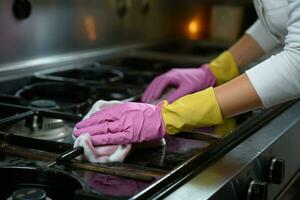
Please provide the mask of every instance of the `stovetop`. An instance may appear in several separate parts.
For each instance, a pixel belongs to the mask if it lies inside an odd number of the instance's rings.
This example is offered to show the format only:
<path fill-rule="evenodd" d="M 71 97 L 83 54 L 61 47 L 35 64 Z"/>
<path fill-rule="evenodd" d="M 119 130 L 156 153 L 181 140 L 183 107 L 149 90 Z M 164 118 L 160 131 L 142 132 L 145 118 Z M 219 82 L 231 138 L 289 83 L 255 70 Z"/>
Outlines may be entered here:
<path fill-rule="evenodd" d="M 75 123 L 81 120 L 96 100 L 101 99 L 107 100 L 138 101 L 144 89 L 156 75 L 160 74 L 174 67 L 180 67 L 180 64 L 168 61 L 130 56 L 100 62 L 96 62 L 69 67 L 63 67 L 58 70 L 48 70 L 30 77 L 26 77 L 2 82 L 0 86 L 0 142 L 1 146 L 0 153 L 0 172 L 1 176 L 0 185 L 1 189 L 0 199 L 6 199 L 18 189 L 23 188 L 42 188 L 50 199 L 127 199 L 132 197 L 143 198 L 143 194 L 152 195 L 166 187 L 171 183 L 181 178 L 192 169 L 205 163 L 206 157 L 229 142 L 235 140 L 240 134 L 241 130 L 246 132 L 253 129 L 253 123 L 261 118 L 257 117 L 260 113 L 248 113 L 235 119 L 231 119 L 229 128 L 219 128 L 213 127 L 166 137 L 166 145 L 161 147 L 150 147 L 146 148 L 139 145 L 135 145 L 124 163 L 95 164 L 74 160 L 63 166 L 51 168 L 46 167 L 46 163 L 52 160 L 59 154 L 72 148 L 73 142 L 71 135 Z M 218 129 L 218 133 L 213 132 Z"/>

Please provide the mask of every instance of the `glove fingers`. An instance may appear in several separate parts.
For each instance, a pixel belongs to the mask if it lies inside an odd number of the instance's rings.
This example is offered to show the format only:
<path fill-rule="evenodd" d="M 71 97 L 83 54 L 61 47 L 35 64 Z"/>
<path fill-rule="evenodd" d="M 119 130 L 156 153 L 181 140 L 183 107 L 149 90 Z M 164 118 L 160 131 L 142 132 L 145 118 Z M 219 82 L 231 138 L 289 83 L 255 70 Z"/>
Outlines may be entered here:
<path fill-rule="evenodd" d="M 159 81 L 160 81 L 161 77 L 159 76 L 153 80 L 147 88 L 144 93 L 141 100 L 143 100 L 141 101 L 147 103 L 151 101 L 151 97 L 157 86 Z"/>
<path fill-rule="evenodd" d="M 92 141 L 93 145 L 109 145 L 124 144 L 128 144 L 135 143 L 139 142 L 138 139 L 132 137 L 132 135 L 127 132 L 116 132 L 118 133 L 95 135 L 91 136 Z"/>
<path fill-rule="evenodd" d="M 107 121 L 115 121 L 119 119 L 113 115 L 109 112 L 108 112 L 105 110 L 102 111 L 99 111 L 95 113 L 93 113 L 90 117 L 79 122 L 74 126 L 78 129 L 79 129 L 92 126 L 95 125 L 103 123 Z"/>
<path fill-rule="evenodd" d="M 163 93 L 170 84 L 171 80 L 169 79 L 163 79 L 157 86 L 154 92 L 153 93 L 151 100 L 153 100 L 151 101 L 159 99 L 162 95 Z"/>
<path fill-rule="evenodd" d="M 106 134 L 113 133 L 117 132 L 122 131 L 123 128 L 119 126 L 121 125 L 119 121 L 110 122 L 106 121 L 106 122 L 100 124 L 92 125 L 88 127 L 81 128 L 74 131 L 74 135 L 77 137 L 82 134 L 85 133 L 87 133 L 92 136 L 92 135 L 101 134 Z"/>
<path fill-rule="evenodd" d="M 185 92 L 180 88 L 177 89 L 173 92 L 172 92 L 166 96 L 166 98 L 168 102 L 168 103 L 172 103 L 173 102 L 179 98 L 188 94 Z"/>
<path fill-rule="evenodd" d="M 75 126 L 76 129 L 81 129 L 87 127 L 88 127 L 101 123 L 106 122 L 104 121 L 108 118 L 99 116 L 94 116 L 89 118 L 88 118 L 77 123 Z"/>

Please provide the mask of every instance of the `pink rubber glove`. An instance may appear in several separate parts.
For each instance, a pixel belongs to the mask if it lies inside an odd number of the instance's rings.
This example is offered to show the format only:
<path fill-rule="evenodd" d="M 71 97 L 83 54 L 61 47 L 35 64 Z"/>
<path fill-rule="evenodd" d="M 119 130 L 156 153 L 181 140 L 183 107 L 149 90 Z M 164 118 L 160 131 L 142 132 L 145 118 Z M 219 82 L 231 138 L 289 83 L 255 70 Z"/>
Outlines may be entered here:
<path fill-rule="evenodd" d="M 77 137 L 82 134 L 86 133 L 90 134 L 93 145 L 122 144 L 140 143 L 144 141 L 150 141 L 160 139 L 162 139 L 166 131 L 162 116 L 160 109 L 160 105 L 156 105 L 158 106 L 148 104 L 128 102 L 110 107 L 94 113 L 89 118 L 82 121 L 76 124 L 74 134 Z"/>
<path fill-rule="evenodd" d="M 216 78 L 208 67 L 208 65 L 203 65 L 199 68 L 178 69 L 176 68 L 171 70 L 155 78 L 145 91 L 142 98 L 142 102 L 149 103 L 158 99 L 162 98 L 163 91 L 164 93 L 168 87 L 176 87 L 176 89 L 166 96 L 166 100 L 170 103 L 183 96 L 200 91 L 209 87 L 214 86 L 216 82 Z"/>

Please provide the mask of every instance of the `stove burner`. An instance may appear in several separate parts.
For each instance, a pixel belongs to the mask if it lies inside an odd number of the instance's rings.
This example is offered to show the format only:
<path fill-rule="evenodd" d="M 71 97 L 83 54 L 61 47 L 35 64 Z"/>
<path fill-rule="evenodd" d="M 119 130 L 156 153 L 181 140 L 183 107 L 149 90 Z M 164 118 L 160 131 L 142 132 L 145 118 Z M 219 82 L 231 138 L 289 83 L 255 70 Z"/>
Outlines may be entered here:
<path fill-rule="evenodd" d="M 39 108 L 52 109 L 57 109 L 58 107 L 58 106 L 55 101 L 50 100 L 46 100 L 40 99 L 42 100 L 34 100 L 30 102 L 30 106 Z"/>
<path fill-rule="evenodd" d="M 79 189 L 83 188 L 83 184 L 77 179 L 73 176 L 59 170 L 49 169 L 45 170 L 37 168 L 23 167 L 0 167 L 0 186 L 1 190 L 0 195 L 0 199 L 6 199 L 12 195 L 16 191 L 21 192 L 20 188 L 21 189 L 25 189 L 28 191 L 29 188 L 35 188 L 39 191 L 44 191 L 50 199 L 73 199 L 75 191 Z M 33 189 L 30 190 L 33 191 Z"/>
<path fill-rule="evenodd" d="M 69 83 L 53 82 L 43 82 L 41 83 L 37 83 L 30 85 L 24 87 L 16 92 L 16 96 L 21 99 L 21 104 L 28 106 L 31 106 L 39 108 L 48 108 L 60 111 L 65 111 L 77 114 L 85 113 L 89 106 L 92 100 L 93 96 L 90 88 L 86 86 L 73 84 Z"/>
<path fill-rule="evenodd" d="M 61 119 L 51 118 L 44 117 L 35 115 L 35 116 L 29 118 L 18 122 L 10 127 L 9 132 L 18 135 L 35 138 L 38 139 L 55 141 L 60 142 L 66 142 L 66 140 L 71 140 L 72 127 L 65 122 L 65 121 Z"/>
<path fill-rule="evenodd" d="M 44 190 L 37 188 L 22 188 L 24 189 L 19 189 L 14 192 L 11 197 L 6 200 L 50 200 L 50 198 L 47 198 L 46 193 Z"/>

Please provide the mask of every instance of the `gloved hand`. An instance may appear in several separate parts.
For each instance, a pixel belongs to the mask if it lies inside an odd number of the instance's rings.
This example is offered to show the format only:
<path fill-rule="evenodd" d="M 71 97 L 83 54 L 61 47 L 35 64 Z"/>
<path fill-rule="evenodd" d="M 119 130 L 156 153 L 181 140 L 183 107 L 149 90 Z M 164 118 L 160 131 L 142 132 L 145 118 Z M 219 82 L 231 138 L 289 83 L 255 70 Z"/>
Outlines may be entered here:
<path fill-rule="evenodd" d="M 211 70 L 209 70 L 207 65 L 203 65 L 199 68 L 177 69 L 173 69 L 155 78 L 145 91 L 142 98 L 142 102 L 150 103 L 155 100 L 162 98 L 162 94 L 165 92 L 167 88 L 171 87 L 175 87 L 176 89 L 169 93 L 166 97 L 167 101 L 171 103 L 177 99 L 181 97 L 204 89 L 211 86 L 215 86 L 216 80 Z"/>
<path fill-rule="evenodd" d="M 223 123 L 223 119 L 221 111 L 215 96 L 213 88 L 208 88 L 208 89 L 183 97 L 171 104 L 165 101 L 157 106 L 143 103 L 134 103 L 132 102 L 120 104 L 109 108 L 106 108 L 91 115 L 90 118 L 84 120 L 76 124 L 77 131 L 76 129 L 73 134 L 77 137 L 82 134 L 86 133 L 90 134 L 94 145 L 113 144 L 122 144 L 137 143 L 159 139 L 163 137 L 166 132 L 169 134 L 175 134 L 181 131 L 188 131 L 194 128 L 205 127 Z"/>
<path fill-rule="evenodd" d="M 166 96 L 167 101 L 170 103 L 181 97 L 207 88 L 215 85 L 215 84 L 219 85 L 224 83 L 236 77 L 239 73 L 238 68 L 231 53 L 229 51 L 225 51 L 207 65 L 203 65 L 199 68 L 181 69 L 173 69 L 166 73 L 159 76 L 153 80 L 146 90 L 142 98 L 142 102 L 150 103 L 155 100 L 163 98 L 162 94 L 167 91 L 167 88 L 175 85 L 176 89 Z"/>
<path fill-rule="evenodd" d="M 91 139 L 90 135 L 87 133 L 86 134 L 82 134 L 78 137 L 74 137 L 74 135 L 72 135 L 75 141 L 74 144 L 74 148 L 78 146 L 80 146 L 84 148 L 84 153 L 83 155 L 76 158 L 77 159 L 82 160 L 86 160 L 93 163 L 98 163 L 119 162 L 123 162 L 125 158 L 126 158 L 130 151 L 132 146 L 131 144 L 123 145 L 115 145 L 95 146 L 93 145 Z M 89 118 L 92 114 L 105 108 L 111 107 L 115 105 L 121 104 L 124 102 L 118 101 L 108 101 L 100 100 L 95 103 L 89 111 L 84 118 L 85 119 Z M 75 129 L 76 131 L 76 126 Z"/>
<path fill-rule="evenodd" d="M 123 144 L 140 143 L 144 141 L 150 141 L 163 138 L 165 132 L 165 126 L 163 121 L 161 112 L 160 105 L 156 105 L 158 106 L 148 104 L 128 102 L 129 103 L 124 103 L 107 108 L 92 114 L 90 117 L 76 124 L 74 134 L 77 138 L 80 134 L 89 133 L 91 137 L 93 145 L 114 144 Z"/>

